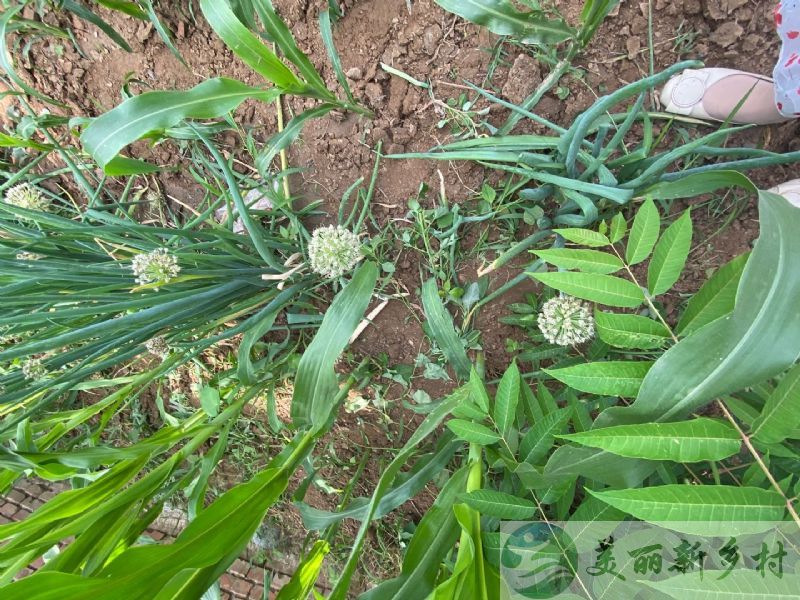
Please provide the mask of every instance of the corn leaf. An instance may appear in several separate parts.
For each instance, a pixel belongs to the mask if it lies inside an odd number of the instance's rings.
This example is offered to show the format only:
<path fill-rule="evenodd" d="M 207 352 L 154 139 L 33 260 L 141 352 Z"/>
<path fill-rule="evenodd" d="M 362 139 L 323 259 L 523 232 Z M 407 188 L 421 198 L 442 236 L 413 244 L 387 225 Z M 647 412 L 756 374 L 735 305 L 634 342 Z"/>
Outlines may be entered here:
<path fill-rule="evenodd" d="M 454 394 L 436 405 L 383 472 L 375 488 L 360 528 L 352 544 L 352 548 L 341 575 L 329 597 L 329 600 L 344 600 L 347 595 L 370 524 L 383 497 L 388 491 L 392 483 L 422 440 L 435 431 L 443 419 L 458 405 L 460 398 L 458 394 Z M 406 560 L 410 560 L 409 570 L 414 571 L 418 565 L 426 569 L 432 569 L 438 574 L 439 562 L 431 565 L 431 560 L 427 559 L 427 548 L 431 547 L 431 538 L 427 536 L 427 540 L 420 542 L 424 546 L 418 550 L 422 552 L 422 557 L 412 554 L 410 546 L 406 554 Z M 418 598 L 419 588 L 412 586 L 408 593 L 414 592 L 409 598 Z M 462 473 L 465 478 L 468 470 L 462 469 L 457 473 Z M 455 540 L 449 543 L 451 548 Z M 447 513 L 451 512 L 448 506 Z M 404 561 L 404 574 L 406 568 Z M 456 477 L 455 473 L 451 481 Z M 414 585 L 418 585 L 415 580 Z"/>
<path fill-rule="evenodd" d="M 355 105 L 356 102 L 350 86 L 343 69 L 339 55 L 334 44 L 331 20 L 330 10 L 324 10 L 320 12 L 319 20 L 321 36 L 338 81 L 341 86 L 344 90 L 349 101 Z"/>
<path fill-rule="evenodd" d="M 249 66 L 267 80 L 273 83 L 284 91 L 293 93 L 302 94 L 307 91 L 307 86 L 254 34 L 249 31 L 245 25 L 241 23 L 225 1 L 213 0 L 200 0 L 201 10 L 211 26 L 228 47 Z"/>
<path fill-rule="evenodd" d="M 459 378 L 465 380 L 470 377 L 471 365 L 454 325 L 453 320 L 441 300 L 435 278 L 431 278 L 423 284 L 422 293 L 423 308 L 427 319 L 426 324 L 429 329 L 431 336 L 446 358 Z"/>
<path fill-rule="evenodd" d="M 508 35 L 526 44 L 553 44 L 565 41 L 572 38 L 576 32 L 561 19 L 548 19 L 543 13 L 535 11 L 525 13 L 519 11 L 507 0 L 435 0 L 441 7 L 472 22 L 485 27 L 497 35 Z"/>
<path fill-rule="evenodd" d="M 210 119 L 222 116 L 239 106 L 246 99 L 255 97 L 268 102 L 278 96 L 278 90 L 253 88 L 233 79 L 215 78 L 206 81 L 187 91 L 164 91 L 148 92 L 127 100 L 115 108 L 92 121 L 80 137 L 84 147 L 105 170 L 122 149 L 128 145 L 148 135 L 173 126 L 185 119 Z"/>
<path fill-rule="evenodd" d="M 334 407 L 333 402 L 339 387 L 334 365 L 362 318 L 370 301 L 377 278 L 378 270 L 375 264 L 368 261 L 358 268 L 351 281 L 333 300 L 314 339 L 304 353 L 298 365 L 291 410 L 293 424 L 297 427 L 311 427 L 319 429 L 325 426 Z"/>
<path fill-rule="evenodd" d="M 7 41 L 7 37 L 12 21 L 25 6 L 22 4 L 6 8 L 0 15 L 0 69 L 21 89 L 29 95 L 40 99 L 50 104 L 58 106 L 64 106 L 63 104 L 42 94 L 27 84 L 16 72 L 11 58 L 12 54 L 9 49 Z"/>
<path fill-rule="evenodd" d="M 289 29 L 276 13 L 270 0 L 253 0 L 254 7 L 259 16 L 270 39 L 274 41 L 285 57 L 295 65 L 304 78 L 309 87 L 314 89 L 314 95 L 320 98 L 335 101 L 335 96 L 329 92 L 324 81 L 306 54 L 302 52 L 296 43 Z"/>
<path fill-rule="evenodd" d="M 301 598 L 307 598 L 311 592 L 319 576 L 323 560 L 330 550 L 329 544 L 323 540 L 317 540 L 308 553 L 299 564 L 289 582 L 282 587 L 274 600 L 295 600 Z"/>
<path fill-rule="evenodd" d="M 463 467 L 452 475 L 440 492 L 433 506 L 425 514 L 417 526 L 404 557 L 401 575 L 385 582 L 359 596 L 359 600 L 383 600 L 388 597 L 397 600 L 416 600 L 421 597 L 426 597 L 434 588 L 442 563 L 450 554 L 458 538 L 459 527 L 453 509 L 467 482 L 468 467 Z"/>
<path fill-rule="evenodd" d="M 73 13 L 79 17 L 91 23 L 97 27 L 118 45 L 126 51 L 131 52 L 131 48 L 122 36 L 108 23 L 92 11 L 84 6 L 73 0 L 62 0 L 60 7 Z"/>
<path fill-rule="evenodd" d="M 380 518 L 384 516 L 418 494 L 424 487 L 447 467 L 456 451 L 463 449 L 463 442 L 454 440 L 452 435 L 445 433 L 439 438 L 437 451 L 420 457 L 409 471 L 398 475 L 396 485 L 385 494 L 377 507 L 373 517 Z M 353 500 L 345 509 L 335 512 L 320 510 L 302 502 L 296 502 L 306 528 L 312 530 L 321 530 L 346 518 L 363 520 L 370 498 L 362 497 Z"/>
<path fill-rule="evenodd" d="M 750 254 L 749 252 L 732 260 L 718 270 L 701 288 L 690 300 L 676 327 L 676 333 L 683 335 L 688 335 L 715 320 L 732 312 L 734 308 L 738 285 Z"/>

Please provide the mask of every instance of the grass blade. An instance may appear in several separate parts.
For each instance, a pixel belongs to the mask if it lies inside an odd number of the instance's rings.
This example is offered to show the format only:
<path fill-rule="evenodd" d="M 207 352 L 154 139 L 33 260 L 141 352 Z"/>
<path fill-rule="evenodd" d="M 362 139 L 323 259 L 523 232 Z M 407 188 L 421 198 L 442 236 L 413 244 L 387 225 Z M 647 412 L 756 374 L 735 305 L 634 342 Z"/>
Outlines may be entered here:
<path fill-rule="evenodd" d="M 439 291 L 435 279 L 431 278 L 423 284 L 422 295 L 423 306 L 431 336 L 445 356 L 459 378 L 465 381 L 470 375 L 471 365 L 463 345 L 455 329 L 452 318 L 445 308 L 439 296 Z"/>
<path fill-rule="evenodd" d="M 329 9 L 320 12 L 319 20 L 322 39 L 338 81 L 345 93 L 350 103 L 357 104 L 354 97 L 348 81 L 344 73 L 340 58 L 334 43 L 330 13 Z"/>

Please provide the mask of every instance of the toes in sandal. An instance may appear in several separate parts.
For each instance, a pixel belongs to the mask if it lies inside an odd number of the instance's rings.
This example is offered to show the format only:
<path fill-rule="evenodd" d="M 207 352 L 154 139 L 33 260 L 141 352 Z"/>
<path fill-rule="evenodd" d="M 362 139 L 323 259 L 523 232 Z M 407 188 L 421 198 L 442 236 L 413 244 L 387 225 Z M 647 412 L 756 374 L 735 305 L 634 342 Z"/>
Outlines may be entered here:
<path fill-rule="evenodd" d="M 709 89 L 713 86 L 729 76 L 738 75 L 745 76 L 752 79 L 752 85 L 756 85 L 760 81 L 772 84 L 772 79 L 762 76 L 733 69 L 717 68 L 704 68 L 702 69 L 688 69 L 668 81 L 661 93 L 661 102 L 666 112 L 703 119 L 723 121 L 727 118 L 728 114 L 709 114 L 709 110 L 703 102 Z M 770 103 L 764 110 L 757 110 L 747 109 L 748 119 L 739 118 L 738 114 L 731 119 L 732 123 L 745 123 L 766 124 L 790 120 L 781 116 Z M 751 88 L 743 91 L 743 98 Z M 741 98 L 731 106 L 732 110 Z M 744 104 L 739 111 L 744 112 Z"/>

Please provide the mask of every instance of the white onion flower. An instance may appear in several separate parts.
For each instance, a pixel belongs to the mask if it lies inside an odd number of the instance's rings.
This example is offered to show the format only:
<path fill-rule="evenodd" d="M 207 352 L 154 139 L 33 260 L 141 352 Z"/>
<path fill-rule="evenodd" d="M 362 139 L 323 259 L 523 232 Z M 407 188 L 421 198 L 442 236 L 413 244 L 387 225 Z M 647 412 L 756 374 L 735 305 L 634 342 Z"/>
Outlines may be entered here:
<path fill-rule="evenodd" d="M 25 261 L 36 261 L 46 257 L 44 255 L 26 251 L 20 251 L 15 256 L 16 260 Z"/>
<path fill-rule="evenodd" d="M 155 283 L 162 285 L 176 278 L 181 270 L 176 257 L 170 253 L 166 248 L 159 248 L 149 253 L 138 255 L 133 258 L 131 267 L 136 278 L 136 282 L 140 285 L 144 285 Z M 158 287 L 153 288 L 158 292 Z"/>
<path fill-rule="evenodd" d="M 37 211 L 47 211 L 50 204 L 47 198 L 37 189 L 33 186 L 27 183 L 22 183 L 11 188 L 6 191 L 4 201 L 8 204 L 20 208 Z"/>
<path fill-rule="evenodd" d="M 37 381 L 43 379 L 47 374 L 47 369 L 42 363 L 41 359 L 32 357 L 30 357 L 23 362 L 22 367 L 22 373 L 25 379 L 31 381 Z"/>
<path fill-rule="evenodd" d="M 363 257 L 359 240 L 355 234 L 343 227 L 330 225 L 315 229 L 308 247 L 309 257 L 311 269 L 316 273 L 327 278 L 334 278 L 339 277 L 353 269 Z"/>
<path fill-rule="evenodd" d="M 539 328 L 548 342 L 563 346 L 577 345 L 592 339 L 595 329 L 593 317 L 589 307 L 580 300 L 569 296 L 560 296 L 548 300 L 543 306 L 538 318 Z"/>
<path fill-rule="evenodd" d="M 145 346 L 148 352 L 153 355 L 165 359 L 169 354 L 170 348 L 166 340 L 163 336 L 157 336 L 150 339 L 145 342 Z"/>

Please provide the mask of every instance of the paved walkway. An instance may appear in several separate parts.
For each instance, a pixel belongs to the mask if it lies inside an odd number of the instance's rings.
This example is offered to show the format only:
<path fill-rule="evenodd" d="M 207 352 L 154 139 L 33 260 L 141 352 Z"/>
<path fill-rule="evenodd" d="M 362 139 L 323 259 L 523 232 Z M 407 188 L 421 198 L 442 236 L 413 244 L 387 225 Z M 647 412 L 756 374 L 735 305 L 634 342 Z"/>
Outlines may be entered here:
<path fill-rule="evenodd" d="M 258 562 L 258 556 L 263 555 L 257 547 L 250 547 L 243 556 L 236 560 L 220 579 L 222 598 L 226 600 L 259 600 L 272 599 L 280 588 L 288 582 L 291 576 L 279 565 Z M 14 488 L 4 498 L 0 499 L 0 523 L 5 523 L 23 520 L 48 500 L 67 488 L 65 484 L 34 480 L 20 480 Z M 181 512 L 168 510 L 144 533 L 157 541 L 173 539 L 185 526 L 185 518 Z M 19 573 L 20 578 L 33 572 L 42 564 L 40 559 Z M 265 593 L 265 580 L 270 580 L 269 593 Z"/>

